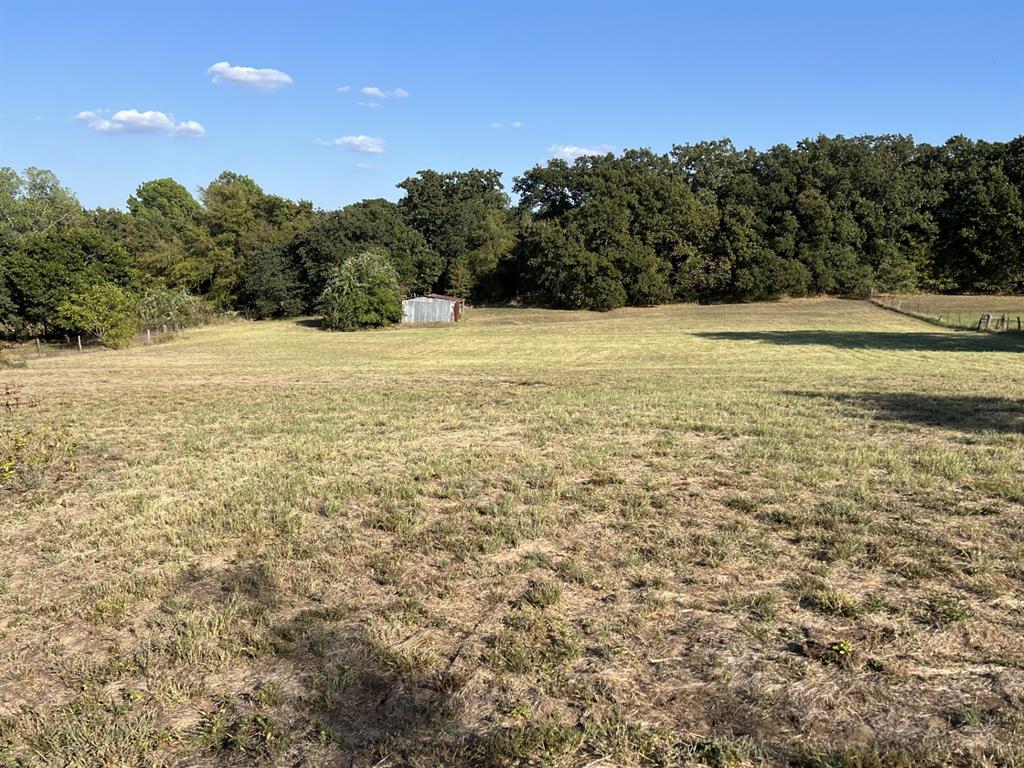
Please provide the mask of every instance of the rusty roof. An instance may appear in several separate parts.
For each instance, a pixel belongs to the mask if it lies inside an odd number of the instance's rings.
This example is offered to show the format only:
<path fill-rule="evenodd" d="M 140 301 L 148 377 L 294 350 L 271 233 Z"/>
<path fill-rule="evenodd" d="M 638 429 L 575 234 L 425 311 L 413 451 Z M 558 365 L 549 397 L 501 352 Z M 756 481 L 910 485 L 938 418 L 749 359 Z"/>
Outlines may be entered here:
<path fill-rule="evenodd" d="M 439 299 L 451 301 L 456 302 L 464 302 L 464 299 L 460 297 L 448 295 L 433 293 L 429 293 L 424 295 L 424 297 L 429 298 Z"/>

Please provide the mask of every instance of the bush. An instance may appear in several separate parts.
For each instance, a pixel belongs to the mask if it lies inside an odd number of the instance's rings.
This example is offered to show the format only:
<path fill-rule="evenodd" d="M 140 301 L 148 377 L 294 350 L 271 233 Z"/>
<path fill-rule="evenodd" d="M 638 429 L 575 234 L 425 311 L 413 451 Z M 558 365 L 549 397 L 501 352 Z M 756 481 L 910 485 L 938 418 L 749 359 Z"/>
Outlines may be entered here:
<path fill-rule="evenodd" d="M 324 328 L 346 331 L 384 326 L 398 322 L 402 315 L 402 297 L 396 272 L 387 256 L 379 252 L 368 251 L 350 259 L 329 273 L 326 286 L 318 305 L 324 319 Z"/>
<path fill-rule="evenodd" d="M 36 488 L 48 478 L 58 477 L 75 469 L 73 458 L 76 447 L 65 431 L 48 427 L 28 428 L 6 423 L 0 430 L 0 489 L 21 492 Z"/>
<path fill-rule="evenodd" d="M 144 327 L 156 328 L 164 324 L 184 326 L 195 326 L 208 322 L 214 312 L 214 308 L 208 301 L 181 288 L 169 288 L 157 282 L 142 286 L 138 300 L 138 318 Z"/>
<path fill-rule="evenodd" d="M 111 283 L 98 283 L 85 288 L 61 304 L 58 309 L 58 319 L 62 326 L 71 331 L 89 333 L 106 346 L 114 348 L 125 346 L 138 331 L 138 318 L 139 304 L 136 296 Z"/>

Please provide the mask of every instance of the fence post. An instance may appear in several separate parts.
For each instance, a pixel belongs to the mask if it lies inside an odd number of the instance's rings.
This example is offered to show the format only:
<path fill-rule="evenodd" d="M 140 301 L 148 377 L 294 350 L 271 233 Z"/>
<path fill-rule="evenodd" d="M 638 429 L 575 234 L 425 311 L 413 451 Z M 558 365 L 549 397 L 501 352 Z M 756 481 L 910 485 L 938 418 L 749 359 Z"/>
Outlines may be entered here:
<path fill-rule="evenodd" d="M 37 337 L 35 341 L 36 341 L 37 352 L 38 356 L 42 356 L 40 339 Z"/>
<path fill-rule="evenodd" d="M 151 344 L 151 332 L 149 328 L 146 329 L 147 339 L 147 344 Z"/>
<path fill-rule="evenodd" d="M 82 351 L 82 346 L 81 337 L 79 334 L 77 337 L 77 345 L 80 352 Z"/>

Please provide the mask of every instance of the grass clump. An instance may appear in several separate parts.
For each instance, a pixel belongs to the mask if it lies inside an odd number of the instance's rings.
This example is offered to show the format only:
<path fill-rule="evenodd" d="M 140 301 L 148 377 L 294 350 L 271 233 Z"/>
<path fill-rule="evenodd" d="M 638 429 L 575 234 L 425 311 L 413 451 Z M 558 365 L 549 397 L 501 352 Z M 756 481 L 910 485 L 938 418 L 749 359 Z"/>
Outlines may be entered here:
<path fill-rule="evenodd" d="M 505 621 L 503 627 L 492 640 L 490 646 L 491 665 L 496 669 L 516 673 L 544 672 L 550 673 L 577 659 L 582 651 L 583 646 L 577 632 L 563 620 L 532 610 L 515 611 Z"/>
<path fill-rule="evenodd" d="M 533 581 L 520 597 L 519 604 L 529 605 L 541 609 L 556 605 L 562 596 L 562 587 L 557 581 L 546 579 Z"/>
<path fill-rule="evenodd" d="M 925 613 L 927 621 L 936 627 L 942 627 L 954 624 L 964 623 L 968 617 L 967 611 L 960 599 L 953 595 L 944 594 L 931 597 L 926 604 Z"/>
<path fill-rule="evenodd" d="M 242 756 L 260 761 L 267 761 L 281 753 L 289 745 L 289 733 L 287 729 L 275 721 L 271 715 L 260 711 L 240 711 L 238 707 L 228 702 L 222 702 L 218 707 L 203 713 L 198 729 L 210 752 Z"/>
<path fill-rule="evenodd" d="M 801 606 L 826 614 L 848 617 L 856 617 L 865 612 L 866 606 L 854 597 L 834 586 L 828 584 L 816 577 L 803 577 L 797 584 L 796 588 L 798 593 Z"/>

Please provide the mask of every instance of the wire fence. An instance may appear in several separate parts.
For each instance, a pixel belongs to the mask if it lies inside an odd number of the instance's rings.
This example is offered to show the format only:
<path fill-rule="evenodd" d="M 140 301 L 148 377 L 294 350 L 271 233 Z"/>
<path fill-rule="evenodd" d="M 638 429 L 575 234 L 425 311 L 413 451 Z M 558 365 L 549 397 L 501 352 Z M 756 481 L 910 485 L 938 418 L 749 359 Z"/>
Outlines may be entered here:
<path fill-rule="evenodd" d="M 92 352 L 108 349 L 94 337 L 79 335 L 66 335 L 61 339 L 44 339 L 40 337 L 27 341 L 10 344 L 0 349 L 0 367 L 21 367 L 27 364 L 30 360 L 57 355 Z M 174 324 L 162 324 L 154 328 L 145 328 L 134 336 L 129 346 L 155 345 L 169 341 L 176 337 L 186 327 Z"/>
<path fill-rule="evenodd" d="M 1004 332 L 1024 332 L 1024 310 L 995 312 L 974 308 L 941 306 L 936 299 L 877 296 L 873 296 L 870 301 L 880 307 L 945 327 L 979 331 Z"/>

